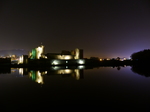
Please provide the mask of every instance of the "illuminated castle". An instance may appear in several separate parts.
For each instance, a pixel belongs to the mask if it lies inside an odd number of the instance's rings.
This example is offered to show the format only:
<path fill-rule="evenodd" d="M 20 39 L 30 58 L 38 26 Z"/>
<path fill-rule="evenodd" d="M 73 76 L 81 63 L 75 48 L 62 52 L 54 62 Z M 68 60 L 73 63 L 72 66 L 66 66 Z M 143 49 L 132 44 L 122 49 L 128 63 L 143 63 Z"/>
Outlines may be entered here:
<path fill-rule="evenodd" d="M 29 60 L 37 60 L 35 61 L 42 59 L 47 59 L 48 62 L 49 60 L 51 65 L 64 64 L 66 64 L 71 61 L 68 60 L 75 60 L 70 63 L 77 63 L 84 64 L 83 57 L 83 50 L 81 49 L 76 48 L 75 50 L 69 51 L 64 50 L 60 53 L 49 53 L 45 54 L 44 49 L 45 48 L 42 44 L 36 48 L 32 49 L 32 51 L 28 53 L 30 54 L 28 56 L 24 55 L 19 58 L 18 64 L 28 64 L 29 62 Z"/>
<path fill-rule="evenodd" d="M 47 58 L 44 54 L 44 47 L 45 46 L 41 45 L 39 47 L 32 49 L 32 52 L 29 52 L 29 57 L 30 59 L 34 59 Z"/>

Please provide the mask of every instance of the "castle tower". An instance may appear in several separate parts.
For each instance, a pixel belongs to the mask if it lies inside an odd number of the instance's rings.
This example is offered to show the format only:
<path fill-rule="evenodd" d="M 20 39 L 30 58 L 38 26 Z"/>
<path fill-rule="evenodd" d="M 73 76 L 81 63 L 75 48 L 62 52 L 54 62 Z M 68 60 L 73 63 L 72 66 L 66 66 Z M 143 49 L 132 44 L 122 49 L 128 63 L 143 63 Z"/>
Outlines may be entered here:
<path fill-rule="evenodd" d="M 75 52 L 74 60 L 75 59 L 83 59 L 83 50 L 81 49 L 76 48 L 74 52 Z"/>

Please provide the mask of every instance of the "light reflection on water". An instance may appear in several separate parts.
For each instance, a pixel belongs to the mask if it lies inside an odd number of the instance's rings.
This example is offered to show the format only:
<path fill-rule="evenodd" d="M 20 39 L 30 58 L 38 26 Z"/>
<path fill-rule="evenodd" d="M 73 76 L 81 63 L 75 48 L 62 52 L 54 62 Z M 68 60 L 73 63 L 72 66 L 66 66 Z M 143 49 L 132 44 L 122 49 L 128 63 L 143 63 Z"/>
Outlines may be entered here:
<path fill-rule="evenodd" d="M 60 67 L 56 67 L 51 68 L 47 69 L 39 69 L 33 70 L 35 69 L 21 68 L 12 68 L 9 70 L 2 71 L 0 75 L 0 95 L 4 97 L 0 100 L 5 104 L 13 106 L 12 104 L 22 105 L 28 103 L 28 105 L 38 104 L 38 102 L 47 102 L 45 101 L 52 102 L 63 102 L 63 104 L 68 103 L 78 102 L 78 104 L 85 104 L 87 103 L 93 105 L 96 100 L 97 104 L 102 103 L 107 105 L 112 104 L 126 105 L 129 104 L 133 106 L 135 105 L 148 104 L 149 99 L 150 95 L 150 78 L 147 74 L 146 76 L 137 73 L 132 71 L 132 67 L 128 66 L 122 67 L 105 67 L 87 68 L 83 66 L 78 68 Z"/>

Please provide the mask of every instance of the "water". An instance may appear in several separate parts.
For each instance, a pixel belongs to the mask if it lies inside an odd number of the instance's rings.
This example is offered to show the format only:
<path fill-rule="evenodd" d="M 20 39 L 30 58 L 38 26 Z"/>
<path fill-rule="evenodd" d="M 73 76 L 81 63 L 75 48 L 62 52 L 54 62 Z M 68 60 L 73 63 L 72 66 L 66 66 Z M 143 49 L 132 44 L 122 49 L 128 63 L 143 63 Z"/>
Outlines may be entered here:
<path fill-rule="evenodd" d="M 66 67 L 62 68 L 56 67 L 45 69 L 39 69 L 33 70 L 35 69 L 21 68 L 13 68 L 1 71 L 0 76 L 0 86 L 1 106 L 11 109 L 33 107 L 37 108 L 37 105 L 42 106 L 53 105 L 57 106 L 58 105 L 84 105 L 113 106 L 123 106 L 121 105 L 135 107 L 144 106 L 144 108 L 149 105 L 150 95 L 150 78 L 148 75 L 140 74 L 134 70 L 133 71 L 131 66 L 126 66 L 124 67 L 108 67 L 86 68 L 82 67 L 76 68 L 72 68 Z"/>

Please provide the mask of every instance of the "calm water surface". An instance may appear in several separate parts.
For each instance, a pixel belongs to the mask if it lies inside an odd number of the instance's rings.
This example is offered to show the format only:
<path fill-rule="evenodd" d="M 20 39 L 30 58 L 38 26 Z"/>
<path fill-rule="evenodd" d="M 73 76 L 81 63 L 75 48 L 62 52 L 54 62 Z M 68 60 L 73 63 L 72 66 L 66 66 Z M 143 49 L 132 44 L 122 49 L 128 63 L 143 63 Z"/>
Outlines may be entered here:
<path fill-rule="evenodd" d="M 0 74 L 0 86 L 1 106 L 9 107 L 13 108 L 20 107 L 31 107 L 37 105 L 53 105 L 51 104 L 58 105 L 66 105 L 70 104 L 75 105 L 104 105 L 129 105 L 134 106 L 145 105 L 145 106 L 149 105 L 150 95 L 150 77 L 142 74 L 136 73 L 135 71 L 131 70 L 132 66 L 128 66 L 124 67 L 99 67 L 91 69 L 73 69 L 53 67 L 52 69 L 37 70 L 18 68 L 11 68 L 9 72 L 3 71 Z"/>

